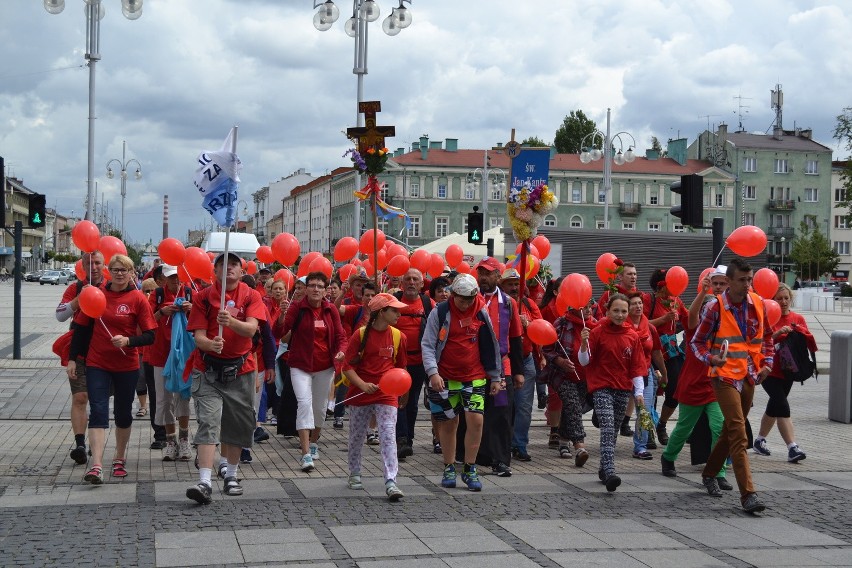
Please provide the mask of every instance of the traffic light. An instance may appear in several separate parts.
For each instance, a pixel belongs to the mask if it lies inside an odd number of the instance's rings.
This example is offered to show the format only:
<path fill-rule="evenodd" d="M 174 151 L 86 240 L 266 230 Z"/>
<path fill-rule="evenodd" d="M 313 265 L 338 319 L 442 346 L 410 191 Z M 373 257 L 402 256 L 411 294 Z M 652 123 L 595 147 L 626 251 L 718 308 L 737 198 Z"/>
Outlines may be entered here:
<path fill-rule="evenodd" d="M 468 242 L 475 244 L 481 244 L 484 242 L 483 227 L 483 213 L 477 212 L 468 213 Z"/>
<path fill-rule="evenodd" d="M 703 227 L 703 177 L 695 174 L 681 176 L 681 181 L 671 183 L 671 191 L 681 195 L 681 205 L 672 207 L 669 212 L 674 216 L 680 218 L 682 226 L 690 226 L 698 228 Z"/>
<path fill-rule="evenodd" d="M 45 226 L 46 206 L 46 196 L 41 194 L 33 194 L 29 196 L 29 203 L 28 226 L 33 228 Z"/>

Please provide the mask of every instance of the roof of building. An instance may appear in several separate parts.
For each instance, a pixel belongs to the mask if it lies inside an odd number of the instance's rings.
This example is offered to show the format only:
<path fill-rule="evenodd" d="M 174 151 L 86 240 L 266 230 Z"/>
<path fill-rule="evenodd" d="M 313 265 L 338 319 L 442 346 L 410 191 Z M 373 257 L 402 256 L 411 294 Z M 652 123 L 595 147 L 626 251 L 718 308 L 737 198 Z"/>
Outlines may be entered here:
<path fill-rule="evenodd" d="M 339 175 L 346 172 L 351 171 L 352 168 L 348 167 L 338 167 L 328 174 L 315 178 L 305 184 L 294 187 L 290 192 L 290 196 L 293 197 L 319 186 Z"/>
<path fill-rule="evenodd" d="M 739 149 L 772 150 L 801 151 L 812 152 L 831 152 L 831 149 L 806 136 L 801 135 L 797 136 L 794 131 L 784 131 L 783 136 L 777 137 L 772 134 L 756 134 L 745 132 L 727 132 L 727 140 Z"/>

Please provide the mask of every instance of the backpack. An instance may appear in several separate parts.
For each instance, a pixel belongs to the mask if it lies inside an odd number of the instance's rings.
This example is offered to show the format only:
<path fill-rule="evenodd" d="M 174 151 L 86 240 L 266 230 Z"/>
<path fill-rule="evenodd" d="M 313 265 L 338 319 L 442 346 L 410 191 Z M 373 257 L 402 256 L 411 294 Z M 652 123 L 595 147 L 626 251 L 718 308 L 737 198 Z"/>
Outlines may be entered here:
<path fill-rule="evenodd" d="M 395 364 L 398 352 L 398 351 L 401 340 L 401 333 L 397 328 L 390 326 L 389 328 L 392 334 L 393 348 L 393 358 Z M 356 364 L 362 359 L 365 346 L 365 338 L 366 326 L 362 326 L 359 330 L 361 346 L 359 351 L 352 363 Z M 335 389 L 341 385 L 349 386 L 349 381 L 345 374 L 341 372 L 339 376 L 334 383 Z"/>
<path fill-rule="evenodd" d="M 786 379 L 803 383 L 812 376 L 818 377 L 816 366 L 815 354 L 808 349 L 806 337 L 800 332 L 792 330 L 776 350 L 776 356 L 779 360 L 780 367 Z"/>
<path fill-rule="evenodd" d="M 423 315 L 421 317 L 420 331 L 419 333 L 418 344 L 421 344 L 425 330 L 428 317 L 432 309 L 432 303 L 430 297 L 426 294 L 423 293 L 419 294 L 423 309 Z M 403 295 L 403 291 L 398 291 L 393 294 L 396 299 L 401 300 Z"/>

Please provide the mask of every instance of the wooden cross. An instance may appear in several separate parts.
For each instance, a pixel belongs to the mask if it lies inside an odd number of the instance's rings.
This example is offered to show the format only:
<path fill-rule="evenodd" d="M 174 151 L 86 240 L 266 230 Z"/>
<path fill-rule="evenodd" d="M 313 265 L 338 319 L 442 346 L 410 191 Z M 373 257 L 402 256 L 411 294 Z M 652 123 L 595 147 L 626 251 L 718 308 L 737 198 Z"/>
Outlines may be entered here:
<path fill-rule="evenodd" d="M 358 108 L 359 112 L 365 115 L 365 127 L 353 127 L 347 128 L 347 136 L 352 140 L 357 142 L 358 152 L 363 154 L 370 148 L 381 149 L 385 147 L 385 138 L 395 136 L 395 126 L 376 126 L 376 114 L 381 111 L 381 101 L 364 101 L 359 103 Z"/>

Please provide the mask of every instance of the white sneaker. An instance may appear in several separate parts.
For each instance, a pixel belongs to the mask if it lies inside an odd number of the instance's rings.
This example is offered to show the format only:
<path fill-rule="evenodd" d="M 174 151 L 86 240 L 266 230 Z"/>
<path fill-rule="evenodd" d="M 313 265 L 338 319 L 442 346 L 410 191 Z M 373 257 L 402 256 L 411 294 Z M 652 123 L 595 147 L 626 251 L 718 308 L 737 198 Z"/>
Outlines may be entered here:
<path fill-rule="evenodd" d="M 178 458 L 182 461 L 187 461 L 191 459 L 192 453 L 191 446 L 187 438 L 183 438 L 179 440 L 178 451 Z"/>
<path fill-rule="evenodd" d="M 310 454 L 305 454 L 301 461 L 301 470 L 304 472 L 311 472 L 314 468 L 313 460 Z"/>
<path fill-rule="evenodd" d="M 173 440 L 169 440 L 163 450 L 163 456 L 162 460 L 167 462 L 176 461 L 178 454 L 178 448 L 176 444 Z"/>
<path fill-rule="evenodd" d="M 364 488 L 361 477 L 360 473 L 353 473 L 349 475 L 348 482 L 348 488 L 354 490 L 361 490 Z"/>
<path fill-rule="evenodd" d="M 314 460 L 315 461 L 320 459 L 320 453 L 318 448 L 318 444 L 314 443 L 311 443 L 309 447 L 310 454 L 313 461 Z"/>

